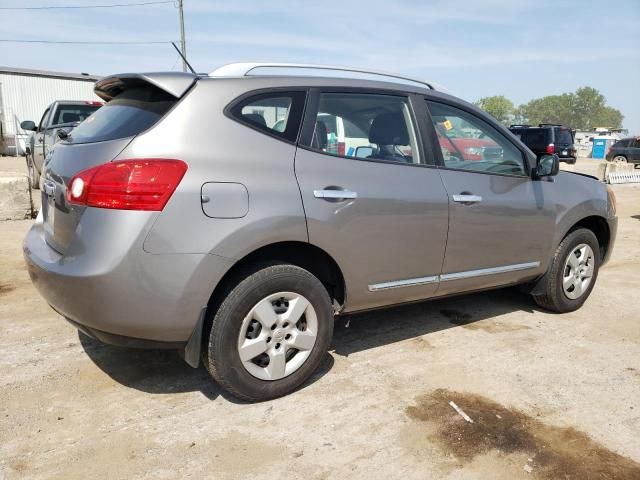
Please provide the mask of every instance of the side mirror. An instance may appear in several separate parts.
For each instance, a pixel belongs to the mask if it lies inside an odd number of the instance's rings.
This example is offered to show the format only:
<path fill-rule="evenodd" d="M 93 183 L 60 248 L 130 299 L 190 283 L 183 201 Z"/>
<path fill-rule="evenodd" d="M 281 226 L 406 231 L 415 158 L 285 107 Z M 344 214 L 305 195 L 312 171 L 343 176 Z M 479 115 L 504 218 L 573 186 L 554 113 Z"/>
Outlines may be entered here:
<path fill-rule="evenodd" d="M 20 127 L 24 130 L 29 131 L 35 131 L 38 129 L 33 121 L 24 121 L 20 123 Z"/>
<path fill-rule="evenodd" d="M 355 157 L 358 158 L 366 158 L 370 157 L 373 153 L 373 148 L 369 146 L 360 146 L 356 148 L 355 153 Z"/>
<path fill-rule="evenodd" d="M 536 174 L 539 178 L 543 177 L 554 176 L 558 174 L 559 170 L 559 159 L 558 155 L 554 154 L 552 155 L 544 155 L 539 158 L 537 163 L 536 170 Z"/>

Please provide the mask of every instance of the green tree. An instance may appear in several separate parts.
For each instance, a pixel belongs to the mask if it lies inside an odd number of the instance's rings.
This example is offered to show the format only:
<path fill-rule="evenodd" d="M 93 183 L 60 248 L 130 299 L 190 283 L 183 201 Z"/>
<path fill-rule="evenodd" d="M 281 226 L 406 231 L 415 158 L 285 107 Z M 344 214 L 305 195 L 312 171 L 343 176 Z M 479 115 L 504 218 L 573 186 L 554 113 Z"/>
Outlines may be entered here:
<path fill-rule="evenodd" d="M 606 99 L 599 91 L 591 87 L 581 87 L 574 93 L 567 93 L 534 99 L 516 109 L 517 114 L 520 118 L 520 122 L 535 125 L 541 123 L 559 123 L 578 129 L 589 130 L 596 127 L 603 127 L 620 128 L 624 117 L 620 111 L 606 105 Z"/>
<path fill-rule="evenodd" d="M 499 96 L 482 97 L 474 104 L 491 115 L 503 124 L 508 125 L 513 119 L 515 109 L 513 104 L 510 100 L 500 94 Z"/>

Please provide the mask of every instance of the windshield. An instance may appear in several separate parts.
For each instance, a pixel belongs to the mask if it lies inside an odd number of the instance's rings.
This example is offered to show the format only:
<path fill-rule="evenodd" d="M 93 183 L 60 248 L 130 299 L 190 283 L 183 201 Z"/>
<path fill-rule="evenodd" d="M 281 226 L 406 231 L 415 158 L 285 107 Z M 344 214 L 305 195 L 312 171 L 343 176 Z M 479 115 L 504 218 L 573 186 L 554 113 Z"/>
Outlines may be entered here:
<path fill-rule="evenodd" d="M 72 131 L 71 135 L 67 140 L 73 144 L 105 141 L 134 136 L 146 130 L 152 126 L 177 102 L 176 98 L 158 88 L 150 85 L 127 89 L 107 103 L 88 118 Z"/>

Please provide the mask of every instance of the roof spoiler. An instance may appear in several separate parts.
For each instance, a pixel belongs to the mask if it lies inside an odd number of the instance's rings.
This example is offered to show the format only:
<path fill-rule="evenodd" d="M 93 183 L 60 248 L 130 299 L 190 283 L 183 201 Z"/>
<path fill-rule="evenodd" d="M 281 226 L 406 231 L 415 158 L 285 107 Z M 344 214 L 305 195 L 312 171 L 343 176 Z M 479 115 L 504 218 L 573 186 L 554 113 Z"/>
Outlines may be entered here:
<path fill-rule="evenodd" d="M 107 102 L 124 91 L 135 86 L 141 86 L 145 84 L 151 84 L 177 98 L 180 98 L 195 82 L 198 77 L 192 73 L 174 72 L 160 72 L 158 73 L 144 73 L 140 74 L 132 73 L 118 74 L 104 77 L 95 83 L 94 90 L 95 94 Z"/>

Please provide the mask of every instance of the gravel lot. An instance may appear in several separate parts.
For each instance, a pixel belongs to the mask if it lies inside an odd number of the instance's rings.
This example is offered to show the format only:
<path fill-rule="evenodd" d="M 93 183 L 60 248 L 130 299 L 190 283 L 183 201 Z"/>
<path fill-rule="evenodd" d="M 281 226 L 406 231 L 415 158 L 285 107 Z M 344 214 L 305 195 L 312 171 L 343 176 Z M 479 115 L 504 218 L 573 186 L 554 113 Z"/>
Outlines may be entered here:
<path fill-rule="evenodd" d="M 620 219 L 617 244 L 610 264 L 601 271 L 595 290 L 582 310 L 566 315 L 549 314 L 537 308 L 529 297 L 512 288 L 352 316 L 349 329 L 340 321 L 323 369 L 301 390 L 282 399 L 258 404 L 240 404 L 211 382 L 203 369 L 192 370 L 174 352 L 129 350 L 104 346 L 80 334 L 49 308 L 32 287 L 22 260 L 21 243 L 31 221 L 0 222 L 0 371 L 4 372 L 0 380 L 0 479 L 27 478 L 298 478 L 521 479 L 640 479 L 640 295 L 640 251 L 640 185 L 615 185 Z M 22 160 L 0 158 L 0 170 L 22 169 Z M 596 161 L 582 159 L 573 170 L 595 172 Z M 468 424 L 448 403 L 452 400 L 475 421 Z"/>

